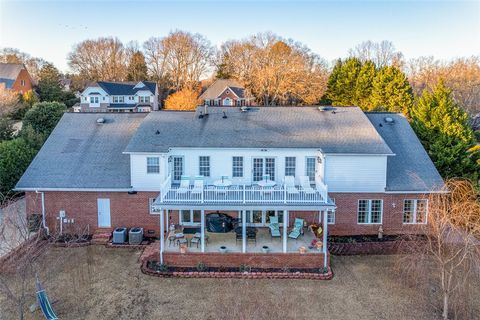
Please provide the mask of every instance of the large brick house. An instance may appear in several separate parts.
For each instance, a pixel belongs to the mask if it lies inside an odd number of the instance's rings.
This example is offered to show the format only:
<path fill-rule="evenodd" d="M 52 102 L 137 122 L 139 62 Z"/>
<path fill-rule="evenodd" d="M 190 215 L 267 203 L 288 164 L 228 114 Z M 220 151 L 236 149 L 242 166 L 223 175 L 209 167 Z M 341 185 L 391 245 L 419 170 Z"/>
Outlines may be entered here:
<path fill-rule="evenodd" d="M 28 91 L 33 89 L 33 81 L 24 64 L 20 64 L 8 63 L 0 63 L 0 86 L 4 86 L 5 88 L 22 94 Z"/>
<path fill-rule="evenodd" d="M 215 106 L 225 107 L 236 106 L 252 106 L 255 100 L 254 97 L 249 94 L 245 88 L 236 81 L 232 79 L 217 79 L 201 94 L 199 98 L 202 105 Z"/>
<path fill-rule="evenodd" d="M 138 82 L 115 82 L 99 81 L 86 87 L 80 96 L 80 104 L 74 107 L 74 112 L 149 112 L 153 110 L 158 110 L 158 88 L 155 82 L 142 81 Z"/>
<path fill-rule="evenodd" d="M 58 231 L 60 222 L 57 218 L 62 211 L 67 225 L 89 226 L 91 230 L 111 230 L 115 227 L 142 227 L 155 233 L 165 235 L 167 229 L 197 228 L 201 245 L 189 247 L 188 263 L 207 261 L 206 255 L 230 263 L 252 258 L 262 261 L 261 249 L 265 244 L 271 249 L 264 263 L 282 264 L 287 254 L 291 265 L 311 265 L 312 260 L 327 263 L 326 235 L 357 235 L 378 234 L 380 227 L 386 235 L 413 231 L 414 225 L 427 223 L 427 194 L 440 191 L 443 181 L 404 116 L 394 113 L 365 113 L 356 107 L 335 108 L 315 107 L 209 108 L 199 107 L 196 112 L 160 111 L 143 114 L 87 114 L 66 113 L 16 186 L 17 190 L 26 192 L 28 214 L 42 214 L 50 232 Z M 211 232 L 206 222 L 210 213 L 219 211 L 240 219 L 243 238 L 235 239 L 235 233 L 219 234 Z M 322 248 L 310 248 L 315 236 L 306 230 L 301 236 L 289 237 L 297 217 L 306 225 L 321 223 L 324 230 Z M 178 246 L 161 236 L 161 256 L 170 264 L 188 257 L 178 253 Z M 247 228 L 256 228 L 259 243 L 247 241 Z M 228 262 L 228 255 L 214 256 L 223 244 L 235 259 Z M 270 230 L 279 222 L 276 237 Z M 302 246 L 308 254 L 297 255 Z"/>

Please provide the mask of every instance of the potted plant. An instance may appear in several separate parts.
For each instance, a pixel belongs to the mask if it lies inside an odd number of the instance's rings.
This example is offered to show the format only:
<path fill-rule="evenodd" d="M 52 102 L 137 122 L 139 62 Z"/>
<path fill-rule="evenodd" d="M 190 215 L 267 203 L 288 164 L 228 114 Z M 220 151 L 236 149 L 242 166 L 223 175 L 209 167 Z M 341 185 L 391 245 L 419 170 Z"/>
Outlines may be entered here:
<path fill-rule="evenodd" d="M 305 254 L 306 252 L 306 247 L 305 246 L 301 246 L 300 248 L 299 246 L 299 251 L 301 254 Z"/>
<path fill-rule="evenodd" d="M 226 253 L 227 251 L 227 247 L 222 245 L 222 247 L 221 245 L 219 251 L 222 253 Z"/>
<path fill-rule="evenodd" d="M 185 254 L 187 251 L 187 246 L 185 244 L 181 244 L 180 247 L 180 253 Z"/>
<path fill-rule="evenodd" d="M 270 250 L 269 246 L 264 245 L 263 247 L 262 245 L 262 252 L 264 253 L 268 253 Z"/>

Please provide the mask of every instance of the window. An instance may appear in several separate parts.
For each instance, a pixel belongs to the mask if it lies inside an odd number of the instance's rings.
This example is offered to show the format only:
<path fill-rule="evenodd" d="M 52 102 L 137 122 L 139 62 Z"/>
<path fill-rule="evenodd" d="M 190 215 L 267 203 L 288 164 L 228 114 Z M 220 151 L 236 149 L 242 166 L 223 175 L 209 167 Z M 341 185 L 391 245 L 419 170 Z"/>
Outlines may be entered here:
<path fill-rule="evenodd" d="M 314 157 L 307 157 L 306 160 L 306 176 L 308 176 L 310 181 L 313 182 L 315 181 L 316 165 L 316 158 Z"/>
<path fill-rule="evenodd" d="M 257 182 L 262 180 L 264 175 L 269 175 L 270 179 L 271 180 L 275 180 L 275 158 L 253 158 L 253 182 Z"/>
<path fill-rule="evenodd" d="M 139 102 L 142 103 L 150 103 L 150 97 L 148 96 L 140 96 L 139 98 Z"/>
<path fill-rule="evenodd" d="M 243 157 L 239 156 L 235 156 L 233 157 L 232 166 L 232 177 L 243 177 Z"/>
<path fill-rule="evenodd" d="M 201 223 L 201 210 L 181 210 L 180 213 L 180 224 L 185 225 L 197 225 Z"/>
<path fill-rule="evenodd" d="M 207 177 L 211 176 L 210 175 L 210 157 L 208 156 L 200 156 L 199 159 L 199 175 Z"/>
<path fill-rule="evenodd" d="M 285 160 L 285 176 L 295 176 L 296 166 L 296 157 L 286 157 Z"/>
<path fill-rule="evenodd" d="M 408 200 L 404 200 L 403 219 L 403 224 L 413 224 L 417 223 L 422 224 L 426 223 L 427 219 L 427 205 L 428 203 L 426 199 L 420 199 L 416 200 L 410 199 L 406 199 Z"/>
<path fill-rule="evenodd" d="M 124 96 L 113 96 L 113 103 L 123 103 L 124 101 Z"/>
<path fill-rule="evenodd" d="M 327 211 L 327 223 L 330 224 L 335 224 L 335 211 L 329 211 L 331 210 Z"/>
<path fill-rule="evenodd" d="M 357 220 L 359 224 L 381 224 L 382 222 L 383 200 L 359 200 L 358 205 L 358 220 Z"/>
<path fill-rule="evenodd" d="M 90 103 L 93 103 L 91 104 L 96 103 L 94 104 L 99 103 L 99 98 L 97 97 L 90 97 Z"/>
<path fill-rule="evenodd" d="M 155 198 L 149 198 L 149 212 L 150 214 L 154 214 L 156 213 L 153 209 L 153 204 L 155 200 Z"/>
<path fill-rule="evenodd" d="M 210 100 L 209 99 L 205 99 L 204 104 L 206 105 L 210 105 Z"/>
<path fill-rule="evenodd" d="M 26 83 L 25 80 L 21 80 L 21 86 L 25 86 Z"/>
<path fill-rule="evenodd" d="M 147 157 L 147 173 L 150 174 L 156 174 L 160 172 L 159 158 L 157 157 Z"/>

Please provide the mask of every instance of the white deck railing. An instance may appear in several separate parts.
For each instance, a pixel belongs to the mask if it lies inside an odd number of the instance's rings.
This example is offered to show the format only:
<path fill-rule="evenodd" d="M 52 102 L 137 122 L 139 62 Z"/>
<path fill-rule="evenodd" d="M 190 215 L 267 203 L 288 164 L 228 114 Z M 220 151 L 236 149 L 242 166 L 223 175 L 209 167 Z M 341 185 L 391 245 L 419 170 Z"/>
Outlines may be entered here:
<path fill-rule="evenodd" d="M 323 203 L 327 202 L 328 196 L 328 190 L 325 184 L 317 181 L 314 188 L 305 191 L 301 186 L 296 186 L 295 189 L 288 188 L 284 185 L 272 187 L 262 187 L 255 185 L 235 185 L 228 187 L 218 187 L 207 185 L 201 190 L 196 189 L 191 185 L 187 188 L 181 188 L 177 185 L 171 185 L 171 178 L 170 176 L 162 183 L 159 197 L 156 200 L 157 203 L 171 204 L 301 204 L 310 204 Z"/>

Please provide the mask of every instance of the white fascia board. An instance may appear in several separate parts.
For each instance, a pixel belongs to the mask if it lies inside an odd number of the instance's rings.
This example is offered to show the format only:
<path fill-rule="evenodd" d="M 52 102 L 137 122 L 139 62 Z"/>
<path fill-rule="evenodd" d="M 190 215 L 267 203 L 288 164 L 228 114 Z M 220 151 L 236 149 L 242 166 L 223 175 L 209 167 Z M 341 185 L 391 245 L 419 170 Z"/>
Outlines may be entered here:
<path fill-rule="evenodd" d="M 36 188 L 17 188 L 13 190 L 18 191 L 37 191 L 41 192 L 46 191 L 54 191 L 75 192 L 125 192 L 132 191 L 132 188 L 46 188 L 38 187 Z"/>
<path fill-rule="evenodd" d="M 366 154 L 360 153 L 324 153 L 326 157 L 327 156 L 396 156 L 396 154 L 394 153 L 381 154 L 369 153 L 371 154 L 365 153 Z"/>

